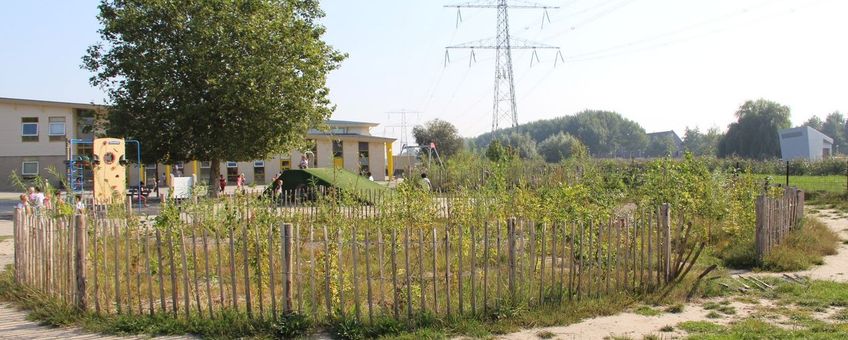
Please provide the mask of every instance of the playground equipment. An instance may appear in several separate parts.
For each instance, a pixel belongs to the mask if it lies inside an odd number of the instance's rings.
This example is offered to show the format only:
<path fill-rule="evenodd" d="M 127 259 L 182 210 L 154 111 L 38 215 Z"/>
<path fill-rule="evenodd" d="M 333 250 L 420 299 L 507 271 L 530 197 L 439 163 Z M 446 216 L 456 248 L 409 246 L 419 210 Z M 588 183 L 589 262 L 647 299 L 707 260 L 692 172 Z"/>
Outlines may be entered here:
<path fill-rule="evenodd" d="M 428 145 L 408 145 L 404 144 L 401 148 L 399 155 L 405 159 L 406 163 L 405 165 L 407 174 L 412 173 L 412 168 L 425 165 L 422 159 L 422 155 L 426 154 L 426 169 L 429 171 L 435 159 L 437 166 L 444 168 L 444 164 L 441 159 L 435 143 L 431 143 Z"/>
<path fill-rule="evenodd" d="M 72 139 L 68 142 L 67 155 L 67 182 L 69 186 L 68 191 L 74 194 L 85 194 L 85 189 L 87 169 L 90 169 L 94 202 L 98 204 L 112 204 L 117 199 L 123 200 L 127 190 L 126 168 L 128 163 L 126 159 L 126 143 L 132 143 L 136 144 L 137 162 L 141 167 L 140 142 L 133 140 L 128 140 L 112 138 L 99 138 L 94 140 Z M 80 155 L 74 155 L 78 145 L 92 145 L 92 156 Z M 142 203 L 141 190 L 138 190 L 138 203 L 140 208 Z M 138 187 L 141 188 L 141 178 L 139 178 Z"/>

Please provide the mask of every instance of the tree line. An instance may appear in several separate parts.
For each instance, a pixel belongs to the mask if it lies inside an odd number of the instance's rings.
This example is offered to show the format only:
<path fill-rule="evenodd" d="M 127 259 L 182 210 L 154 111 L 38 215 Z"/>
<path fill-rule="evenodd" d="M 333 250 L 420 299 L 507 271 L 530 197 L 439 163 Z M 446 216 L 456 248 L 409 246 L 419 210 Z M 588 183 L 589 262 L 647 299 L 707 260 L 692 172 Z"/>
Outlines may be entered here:
<path fill-rule="evenodd" d="M 680 155 L 685 151 L 697 156 L 734 157 L 759 160 L 780 158 L 779 130 L 791 127 L 789 107 L 773 101 L 759 99 L 748 101 L 741 105 L 735 113 L 737 120 L 729 125 L 725 133 L 714 127 L 703 131 L 698 128 L 686 128 L 683 137 L 676 141 L 673 133 L 648 134 L 640 124 L 612 111 L 586 110 L 573 115 L 536 121 L 501 130 L 495 136 L 490 132 L 464 140 L 453 125 L 445 121 L 437 119 L 415 127 L 413 131 L 416 142 L 421 145 L 435 144 L 441 155 L 448 157 L 465 148 L 486 153 L 496 158 L 505 151 L 523 159 L 542 159 L 551 163 L 574 157 L 589 156 L 605 158 L 663 157 Z M 846 154 L 848 147 L 844 147 L 848 134 L 848 127 L 844 115 L 837 111 L 827 115 L 823 121 L 816 115 L 801 126 L 811 127 L 834 139 L 834 152 Z"/>

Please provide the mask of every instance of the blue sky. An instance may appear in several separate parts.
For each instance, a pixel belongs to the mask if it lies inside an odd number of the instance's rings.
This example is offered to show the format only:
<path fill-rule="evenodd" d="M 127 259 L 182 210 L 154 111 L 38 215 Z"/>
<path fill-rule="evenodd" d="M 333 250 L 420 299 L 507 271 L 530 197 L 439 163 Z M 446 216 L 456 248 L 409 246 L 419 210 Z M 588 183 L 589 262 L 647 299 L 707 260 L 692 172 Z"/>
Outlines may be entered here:
<path fill-rule="evenodd" d="M 530 66 L 530 53 L 517 51 L 514 57 L 519 122 L 573 114 L 584 109 L 614 110 L 644 126 L 648 132 L 673 129 L 682 134 L 684 127 L 724 128 L 734 120 L 735 109 L 747 99 L 767 98 L 791 107 L 794 123 L 799 124 L 814 114 L 823 115 L 836 110 L 848 111 L 848 43 L 844 14 L 848 12 L 848 0 L 722 0 L 700 1 L 647 0 L 560 0 L 541 2 L 562 7 L 549 12 L 552 22 L 541 29 L 542 11 L 516 10 L 510 11 L 512 35 L 561 47 L 567 63 L 554 66 L 554 52 L 539 52 L 542 63 Z M 470 66 L 467 51 L 451 51 L 451 63 L 444 66 L 445 46 L 494 36 L 495 14 L 494 10 L 462 10 L 463 23 L 456 27 L 456 9 L 442 7 L 457 2 L 428 0 L 330 0 L 322 2 L 326 13 L 327 41 L 351 57 L 328 78 L 333 102 L 338 106 L 333 118 L 372 121 L 383 124 L 373 132 L 398 137 L 400 117 L 386 113 L 403 109 L 421 112 L 408 115 L 410 125 L 437 117 L 454 123 L 466 137 L 490 130 L 493 90 L 494 61 L 492 51 L 476 51 L 477 62 Z M 0 96 L 78 102 L 103 102 L 104 94 L 88 84 L 89 73 L 78 68 L 85 48 L 98 40 L 97 2 L 93 0 L 67 1 L 32 0 L 0 2 L 0 42 Z"/>

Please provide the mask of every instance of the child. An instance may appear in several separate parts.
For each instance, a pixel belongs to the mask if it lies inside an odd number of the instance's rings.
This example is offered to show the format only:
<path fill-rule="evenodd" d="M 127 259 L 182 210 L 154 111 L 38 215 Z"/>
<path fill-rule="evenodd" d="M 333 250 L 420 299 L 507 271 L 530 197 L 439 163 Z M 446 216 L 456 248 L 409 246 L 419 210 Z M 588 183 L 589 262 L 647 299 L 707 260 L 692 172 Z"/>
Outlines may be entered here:
<path fill-rule="evenodd" d="M 82 196 L 78 194 L 78 195 L 75 196 L 76 202 L 76 209 L 77 213 L 84 213 L 85 209 L 85 205 L 82 199 Z"/>
<path fill-rule="evenodd" d="M 223 174 L 219 175 L 219 193 L 223 193 L 225 189 L 227 182 L 223 175 L 221 175 Z"/>
<path fill-rule="evenodd" d="M 29 203 L 28 195 L 26 194 L 21 194 L 19 198 L 20 198 L 20 201 L 16 204 L 16 209 L 20 209 L 25 215 L 27 215 L 31 214 L 31 207 Z"/>

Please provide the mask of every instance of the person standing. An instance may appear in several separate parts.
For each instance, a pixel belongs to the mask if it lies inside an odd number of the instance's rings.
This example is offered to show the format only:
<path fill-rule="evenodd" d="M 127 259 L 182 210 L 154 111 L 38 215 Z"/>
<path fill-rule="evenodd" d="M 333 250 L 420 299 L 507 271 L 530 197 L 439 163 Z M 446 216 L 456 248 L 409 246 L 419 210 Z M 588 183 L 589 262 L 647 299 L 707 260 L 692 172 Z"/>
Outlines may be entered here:
<path fill-rule="evenodd" d="M 34 200 L 33 204 L 37 211 L 44 207 L 44 204 L 45 196 L 40 187 L 36 187 L 35 189 Z"/>
<path fill-rule="evenodd" d="M 155 193 L 157 198 L 161 197 L 160 196 L 159 187 L 160 183 L 158 178 L 154 178 L 154 189 L 153 189 Z"/>
<path fill-rule="evenodd" d="M 426 191 L 431 191 L 432 187 L 432 185 L 430 179 L 428 178 L 426 173 L 422 173 L 421 176 L 421 184 L 422 188 Z"/>
<path fill-rule="evenodd" d="M 82 196 L 78 194 L 78 195 L 75 196 L 76 200 L 76 203 L 75 208 L 78 213 L 83 213 L 85 210 L 85 204 L 82 199 Z"/>
<path fill-rule="evenodd" d="M 300 169 L 307 169 L 309 166 L 309 161 L 307 156 L 305 155 L 301 155 L 301 158 L 299 166 Z"/>
<path fill-rule="evenodd" d="M 236 186 L 238 187 L 236 188 L 239 193 L 243 193 L 244 191 L 245 179 L 245 175 L 246 174 L 242 173 L 237 177 Z"/>
<path fill-rule="evenodd" d="M 219 174 L 219 181 L 218 179 L 219 185 L 219 193 L 223 193 L 226 187 L 227 182 L 222 173 L 220 176 Z"/>
<path fill-rule="evenodd" d="M 30 215 L 32 212 L 31 206 L 29 202 L 29 199 L 27 194 L 21 194 L 19 198 L 20 198 L 19 202 L 16 205 L 16 209 L 20 209 L 25 215 Z"/>
<path fill-rule="evenodd" d="M 161 183 L 160 185 L 167 187 L 167 178 L 165 173 L 163 172 L 161 176 L 160 183 Z"/>

